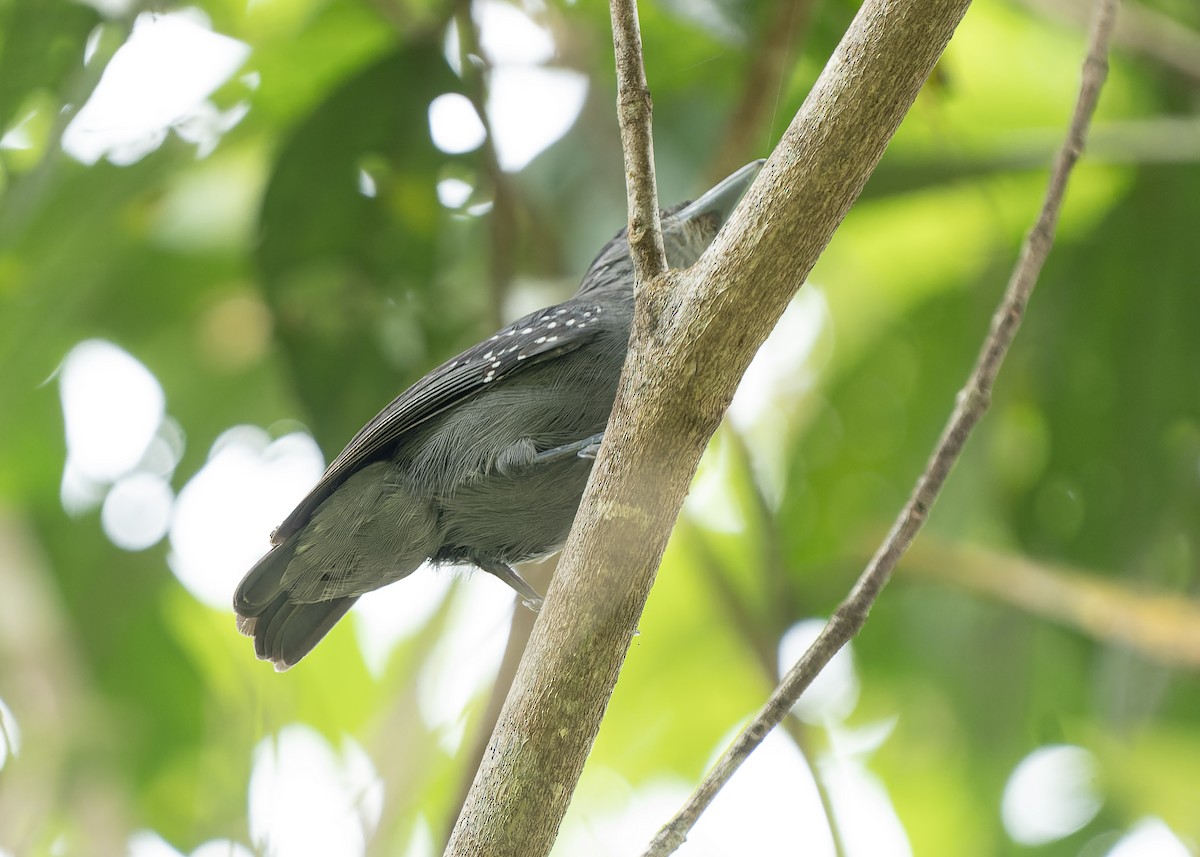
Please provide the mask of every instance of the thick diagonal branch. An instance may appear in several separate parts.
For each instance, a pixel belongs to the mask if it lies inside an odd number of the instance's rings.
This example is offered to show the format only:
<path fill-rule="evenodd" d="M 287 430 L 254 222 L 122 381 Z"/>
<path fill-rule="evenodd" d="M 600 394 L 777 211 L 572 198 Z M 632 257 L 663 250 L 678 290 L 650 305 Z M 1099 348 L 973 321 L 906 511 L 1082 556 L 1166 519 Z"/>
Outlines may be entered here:
<path fill-rule="evenodd" d="M 548 853 L 593 742 L 649 592 L 668 537 L 698 461 L 749 362 L 801 284 L 860 191 L 969 5 L 969 0 L 867 0 L 763 171 L 709 250 L 692 269 L 656 278 L 656 300 L 638 302 L 639 315 L 609 426 L 578 515 L 522 663 L 446 852 L 450 855 L 540 857 Z"/>

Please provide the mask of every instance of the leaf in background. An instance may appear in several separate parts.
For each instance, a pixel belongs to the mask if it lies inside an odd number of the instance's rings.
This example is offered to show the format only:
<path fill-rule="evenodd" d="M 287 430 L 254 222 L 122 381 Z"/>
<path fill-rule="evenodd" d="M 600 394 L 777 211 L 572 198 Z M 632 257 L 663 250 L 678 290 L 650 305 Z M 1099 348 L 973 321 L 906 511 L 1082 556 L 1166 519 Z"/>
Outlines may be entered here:
<path fill-rule="evenodd" d="M 281 149 L 261 210 L 262 240 L 258 254 L 266 294 L 314 432 L 325 451 L 333 452 L 400 387 L 382 340 L 389 330 L 382 322 L 397 304 L 434 286 L 436 254 L 443 215 L 437 196 L 438 173 L 446 157 L 434 147 L 428 132 L 428 105 L 436 96 L 458 89 L 458 82 L 442 58 L 440 44 L 430 39 L 405 45 L 342 86 L 296 128 Z M 417 357 L 426 358 L 423 347 L 415 349 Z M 419 358 L 409 371 L 427 362 Z"/>
<path fill-rule="evenodd" d="M 63 96 L 63 84 L 70 74 L 82 70 L 83 54 L 81 48 L 87 35 L 100 21 L 94 9 L 72 0 L 6 0 L 0 3 L 0 83 L 0 137 L 7 130 L 12 122 L 24 118 L 16 114 L 28 97 L 39 89 L 47 88 Z"/>

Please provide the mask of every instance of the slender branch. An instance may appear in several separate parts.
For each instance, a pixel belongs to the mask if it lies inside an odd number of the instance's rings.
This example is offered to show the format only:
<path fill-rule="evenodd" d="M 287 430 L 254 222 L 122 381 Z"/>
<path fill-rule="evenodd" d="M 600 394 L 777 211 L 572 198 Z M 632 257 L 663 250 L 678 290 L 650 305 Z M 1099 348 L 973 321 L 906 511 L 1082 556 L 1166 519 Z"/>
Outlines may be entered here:
<path fill-rule="evenodd" d="M 645 74 L 636 0 L 611 0 L 610 4 L 617 78 L 617 101 L 625 168 L 629 227 L 628 236 L 638 282 L 646 283 L 666 271 L 667 267 L 661 229 L 653 151 L 652 120 L 652 101 Z"/>
<path fill-rule="evenodd" d="M 1088 572 L 990 551 L 977 546 L 950 544 L 926 537 L 906 555 L 902 568 L 904 581 L 937 581 L 985 596 L 1078 631 L 1103 644 L 1125 647 L 1161 664 L 1195 670 L 1200 667 L 1200 600 L 1182 593 L 1138 587 L 1105 578 L 1098 572 Z"/>
<path fill-rule="evenodd" d="M 746 597 L 731 584 L 699 528 L 692 526 L 684 514 L 676 524 L 676 529 L 690 527 L 692 539 L 701 545 L 700 570 L 717 594 L 717 600 L 729 616 L 733 626 L 754 653 L 767 682 L 777 682 L 780 668 L 778 642 L 794 613 L 794 594 L 790 586 L 781 549 L 778 521 L 758 479 L 745 437 L 727 421 L 722 428 L 722 436 L 748 483 L 747 489 L 752 499 L 755 523 L 762 531 L 763 552 L 761 571 L 765 585 L 761 616 L 756 616 Z M 785 717 L 782 725 L 808 766 L 829 828 L 834 857 L 843 857 L 846 853 L 844 837 L 833 807 L 832 797 L 812 746 L 810 727 L 796 716 Z"/>
<path fill-rule="evenodd" d="M 1068 178 L 1083 149 L 1085 138 L 1107 71 L 1107 52 L 1116 15 L 1117 0 L 1099 0 L 1082 75 L 1081 87 L 1067 136 L 1056 158 L 1041 211 L 1026 240 L 979 357 L 926 468 L 890 532 L 851 591 L 811 647 L 792 668 L 760 712 L 735 741 L 678 814 L 657 834 L 644 857 L 664 857 L 679 848 L 703 811 L 746 758 L 784 718 L 819 671 L 864 625 L 870 609 L 898 562 L 919 531 L 969 435 L 988 407 L 995 378 L 1019 328 L 1026 306 L 1051 247 Z"/>
<path fill-rule="evenodd" d="M 695 565 L 715 593 L 717 601 L 736 631 L 753 654 L 767 682 L 776 681 L 779 674 L 778 648 L 775 643 L 784 631 L 774 619 L 774 614 L 764 622 L 760 617 L 756 617 L 744 597 L 729 581 L 700 529 L 691 523 L 686 515 L 682 515 L 676 525 L 675 534 L 686 533 L 689 542 L 699 545 Z M 830 832 L 835 857 L 844 857 L 846 852 L 843 838 L 825 779 L 816 761 L 808 726 L 796 716 L 784 718 L 783 726 L 809 768 Z"/>
<path fill-rule="evenodd" d="M 608 428 L 568 540 L 512 687 L 445 854 L 542 857 L 550 850 L 593 743 L 638 623 L 674 522 L 704 448 L 719 423 L 740 378 L 858 195 L 968 7 L 970 0 L 865 0 L 848 32 L 753 186 L 696 266 L 655 279 L 655 299 L 636 303 L 634 330 Z"/>
<path fill-rule="evenodd" d="M 1200 84 L 1200 35 L 1180 21 L 1143 3 L 1124 3 L 1114 34 L 1114 43 L 1130 51 L 1142 54 L 1190 80 L 1195 84 Z M 1087 0 L 1022 0 L 1024 5 L 1050 19 L 1080 25 L 1085 24 L 1089 15 Z"/>

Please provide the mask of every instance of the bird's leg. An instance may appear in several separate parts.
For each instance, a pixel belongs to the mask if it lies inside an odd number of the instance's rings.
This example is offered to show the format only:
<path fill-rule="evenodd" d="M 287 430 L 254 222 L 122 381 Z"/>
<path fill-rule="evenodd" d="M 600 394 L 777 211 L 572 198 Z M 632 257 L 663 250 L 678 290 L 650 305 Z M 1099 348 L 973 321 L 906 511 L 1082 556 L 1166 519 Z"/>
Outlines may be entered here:
<path fill-rule="evenodd" d="M 587 438 L 541 452 L 534 456 L 531 464 L 538 465 L 552 463 L 576 457 L 581 458 L 594 459 L 604 436 L 603 431 Z"/>
<path fill-rule="evenodd" d="M 494 575 L 511 587 L 521 598 L 523 604 L 535 612 L 539 612 L 543 602 L 543 597 L 529 584 L 525 581 L 515 569 L 505 563 L 483 559 L 475 559 L 475 564 L 485 571 Z"/>
<path fill-rule="evenodd" d="M 594 459 L 604 435 L 599 433 L 582 440 L 573 442 L 538 453 L 531 438 L 523 438 L 505 448 L 497 455 L 494 466 L 499 473 L 505 476 L 510 476 L 540 466 L 568 461 L 577 458 Z"/>

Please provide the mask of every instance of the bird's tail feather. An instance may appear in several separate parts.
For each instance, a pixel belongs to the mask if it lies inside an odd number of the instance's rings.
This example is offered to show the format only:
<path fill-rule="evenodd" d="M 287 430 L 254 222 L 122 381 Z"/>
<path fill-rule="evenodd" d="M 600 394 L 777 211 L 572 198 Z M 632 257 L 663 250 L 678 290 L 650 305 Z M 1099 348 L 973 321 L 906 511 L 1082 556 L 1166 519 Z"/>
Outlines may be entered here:
<path fill-rule="evenodd" d="M 351 607 L 359 596 L 350 596 L 314 603 L 297 603 L 281 584 L 295 547 L 286 543 L 273 549 L 254 566 L 239 586 L 234 597 L 238 630 L 254 638 L 256 655 L 261 659 L 273 662 L 277 671 L 283 671 L 294 665 L 310 651 Z"/>

